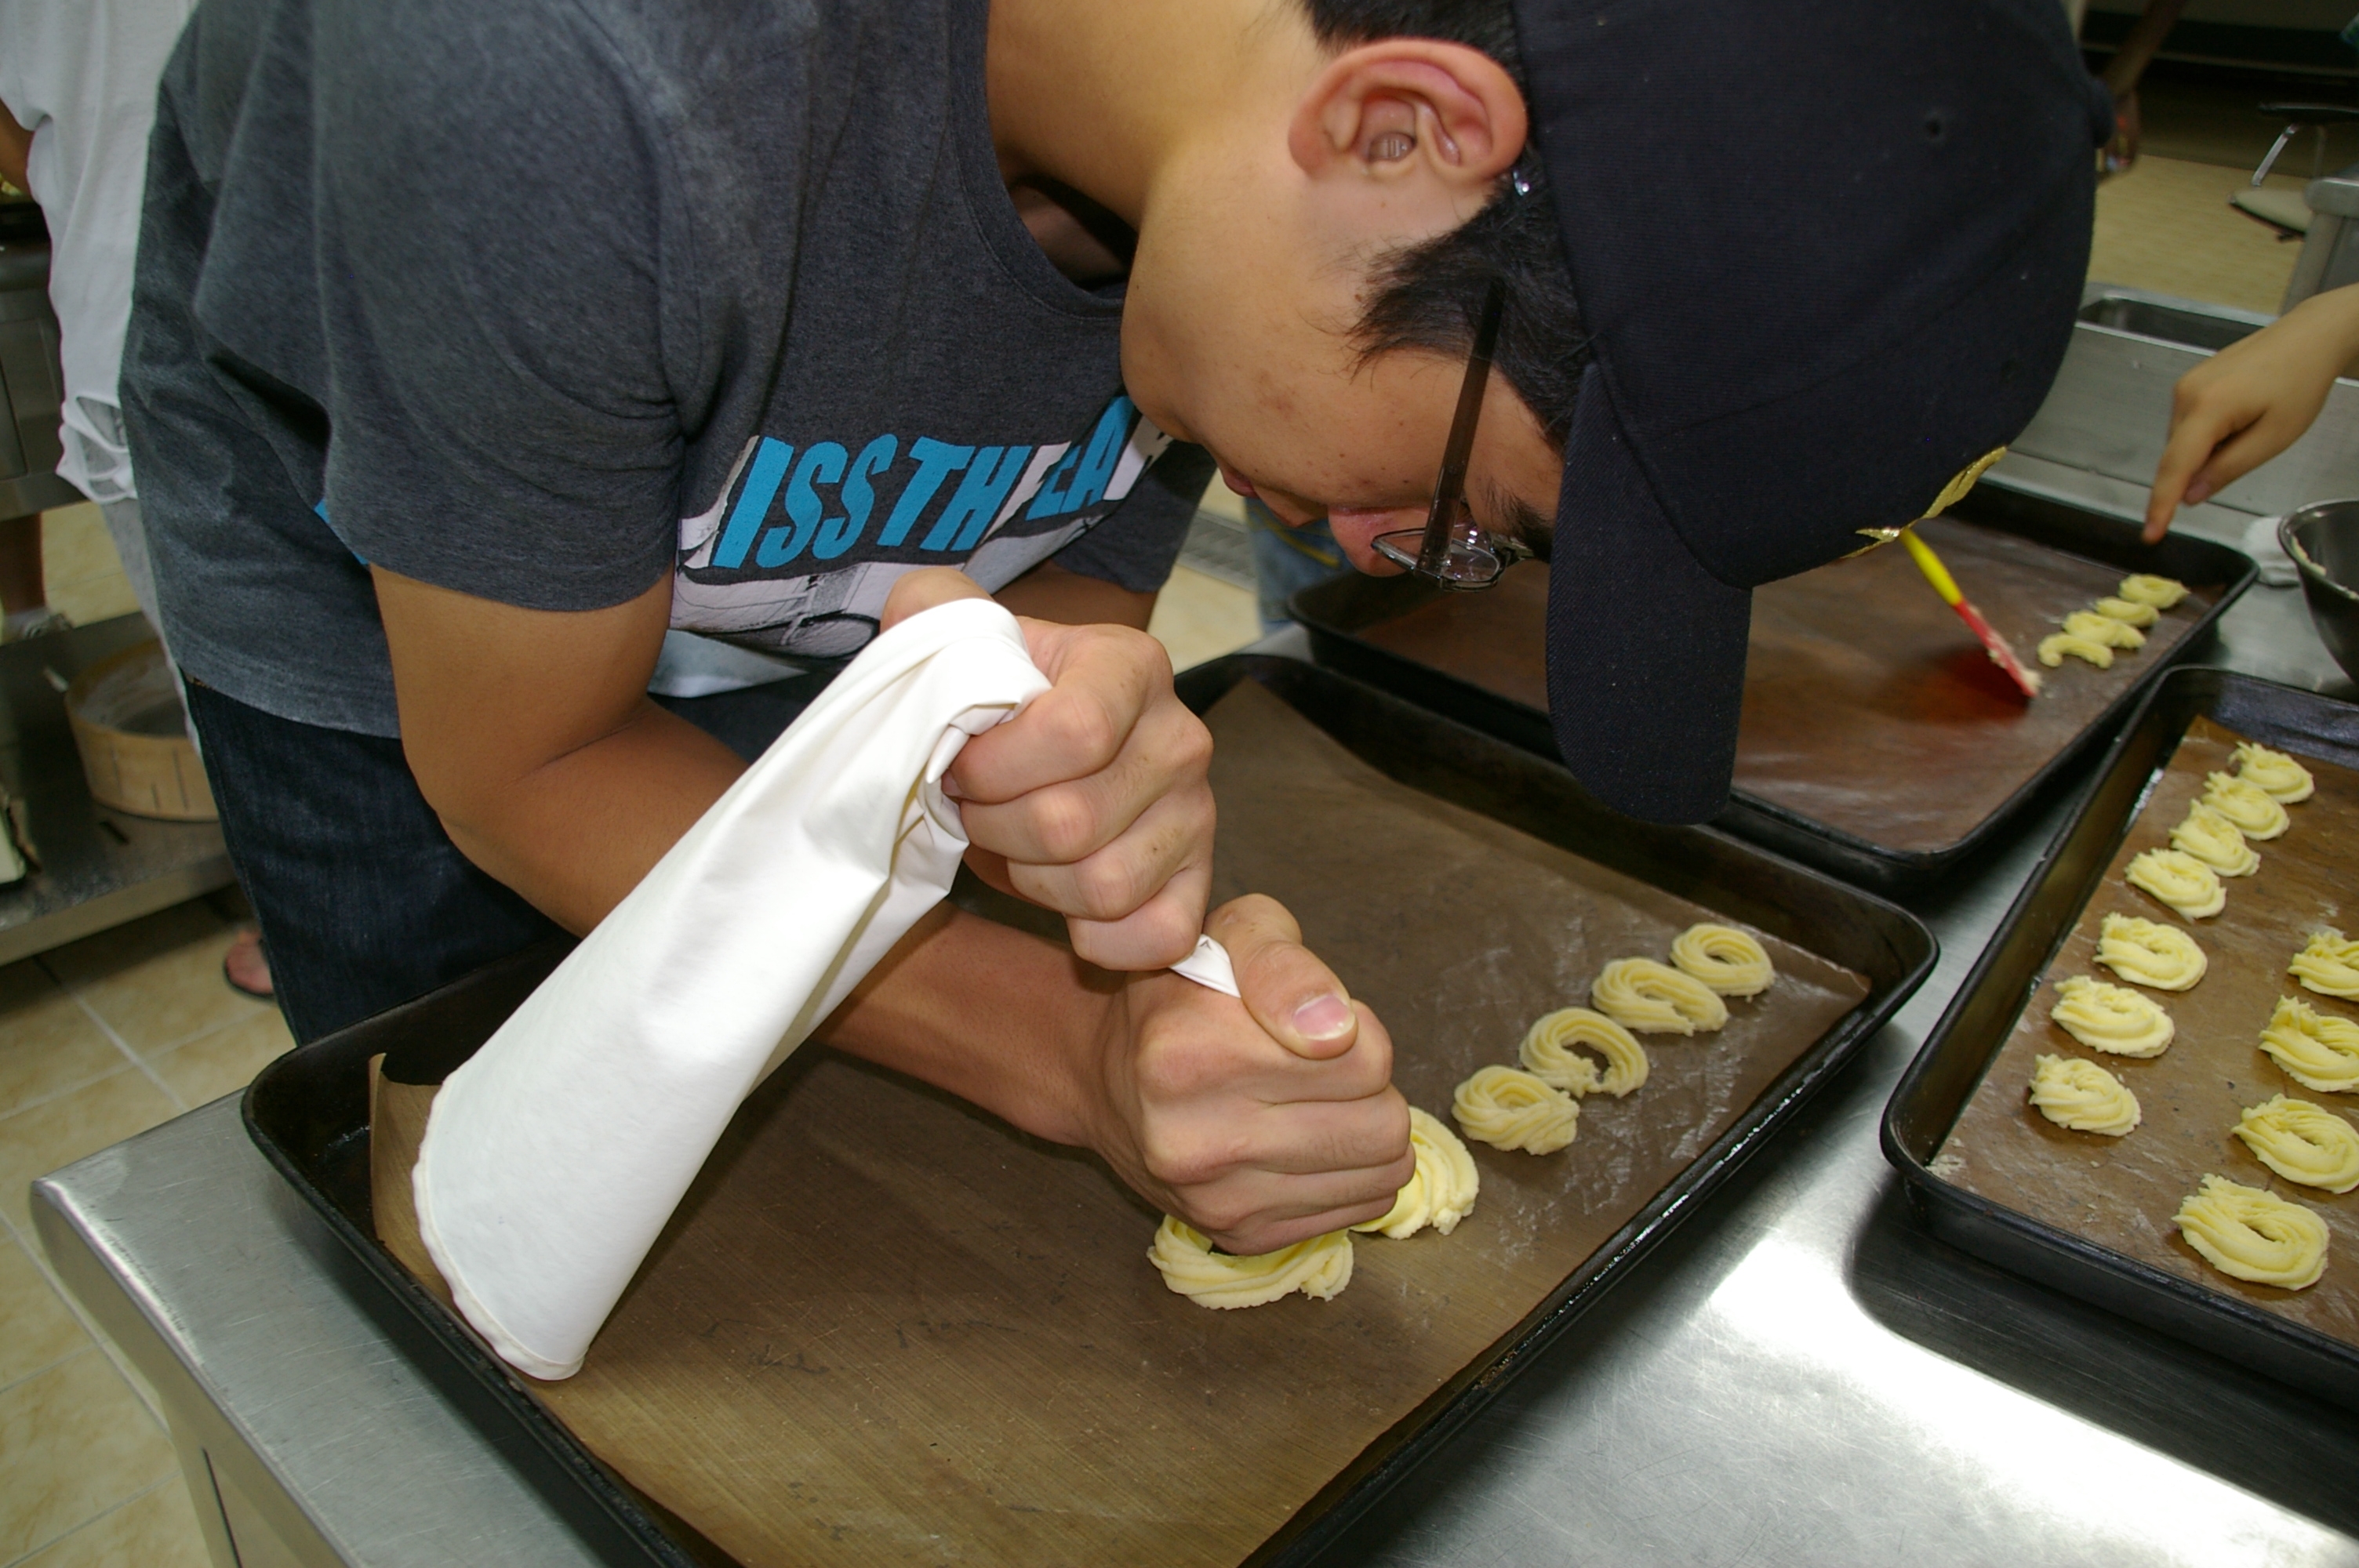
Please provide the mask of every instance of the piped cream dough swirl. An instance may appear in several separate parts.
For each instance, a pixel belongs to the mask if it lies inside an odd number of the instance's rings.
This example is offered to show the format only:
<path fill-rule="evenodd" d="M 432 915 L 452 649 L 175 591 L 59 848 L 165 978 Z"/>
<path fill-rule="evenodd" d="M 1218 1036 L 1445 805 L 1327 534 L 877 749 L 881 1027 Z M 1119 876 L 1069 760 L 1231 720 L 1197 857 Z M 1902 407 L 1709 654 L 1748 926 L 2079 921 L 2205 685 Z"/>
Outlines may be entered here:
<path fill-rule="evenodd" d="M 1454 1090 L 1452 1114 L 1467 1135 L 1502 1150 L 1521 1150 L 1537 1155 L 1557 1152 L 1575 1141 L 1580 1107 L 1576 1101 L 1526 1071 L 1498 1065 L 1482 1067 Z"/>
<path fill-rule="evenodd" d="M 2261 860 L 2234 824 L 2213 808 L 2200 801 L 2190 803 L 2187 816 L 2171 831 L 2171 846 L 2195 859 L 2223 876 L 2248 876 L 2257 870 Z"/>
<path fill-rule="evenodd" d="M 2051 668 L 2060 667 L 2067 655 L 2079 658 L 2101 670 L 2110 668 L 2114 659 L 2113 649 L 2108 643 L 2068 632 L 2058 632 L 2043 638 L 2037 646 L 2036 656 L 2043 665 Z"/>
<path fill-rule="evenodd" d="M 2340 1194 L 2359 1186 L 2359 1131 L 2343 1118 L 2316 1104 L 2278 1095 L 2258 1105 L 2244 1108 L 2234 1132 L 2263 1163 L 2288 1181 Z"/>
<path fill-rule="evenodd" d="M 1615 960 L 1606 965 L 1593 984 L 1592 1000 L 1598 1010 L 1623 1025 L 1636 1031 L 1688 1034 L 1719 1030 L 1730 1017 L 1722 998 L 1697 979 L 1652 959 L 1633 957 Z"/>
<path fill-rule="evenodd" d="M 2127 651 L 2142 648 L 2146 640 L 2142 632 L 2125 620 L 2109 616 L 2097 610 L 2073 611 L 2062 622 L 2062 630 L 2067 635 L 2084 638 L 2114 648 Z"/>
<path fill-rule="evenodd" d="M 1759 994 L 1775 981 L 1775 969 L 1763 946 L 1746 932 L 1723 925 L 1701 923 L 1690 927 L 1675 939 L 1670 949 L 1671 964 L 1721 995 L 1747 998 Z"/>
<path fill-rule="evenodd" d="M 1331 1232 L 1264 1255 L 1236 1256 L 1213 1251 L 1207 1237 L 1175 1217 L 1166 1216 L 1158 1230 L 1148 1255 L 1170 1290 L 1207 1308 L 1232 1309 L 1263 1305 L 1298 1291 L 1315 1299 L 1331 1300 L 1346 1287 L 1353 1272 L 1353 1243 L 1349 1231 Z"/>
<path fill-rule="evenodd" d="M 2337 1093 L 2359 1089 L 2359 1025 L 2339 1017 L 2321 1013 L 2297 998 L 2281 997 L 2257 1044 L 2287 1074 L 2307 1087 L 2320 1092 Z"/>
<path fill-rule="evenodd" d="M 2097 600 L 2093 608 L 2097 613 L 2137 628 L 2150 628 L 2158 619 L 2159 611 L 2154 605 L 2118 597 L 2105 597 Z"/>
<path fill-rule="evenodd" d="M 2221 771 L 2207 773 L 2203 801 L 2238 828 L 2247 838 L 2265 841 L 2281 836 L 2290 824 L 2283 805 L 2258 785 Z"/>
<path fill-rule="evenodd" d="M 2314 779 L 2308 770 L 2288 754 L 2247 741 L 2238 744 L 2234 752 L 2239 778 L 2262 789 L 2282 804 L 2296 804 L 2310 798 L 2315 789 Z"/>
<path fill-rule="evenodd" d="M 2210 867 L 2181 849 L 2148 849 L 2133 858 L 2125 873 L 2125 879 L 2188 918 L 2211 918 L 2225 908 L 2225 891 L 2217 874 Z"/>
<path fill-rule="evenodd" d="M 1351 1227 L 1355 1231 L 1379 1233 L 1396 1239 L 1405 1239 L 1429 1226 L 1443 1236 L 1450 1234 L 1474 1206 L 1479 1190 L 1479 1173 L 1466 1147 L 1446 1125 L 1429 1113 L 1413 1107 L 1409 1110 L 1411 1149 L 1415 1158 L 1415 1172 L 1397 1195 L 1394 1207 L 1381 1217 Z"/>
<path fill-rule="evenodd" d="M 2302 1289 L 2316 1281 L 2323 1272 L 2329 1231 L 2317 1214 L 2258 1188 L 2247 1187 L 2210 1173 L 2202 1177 L 2200 1191 L 2184 1200 L 2173 1218 L 2189 1245 L 2220 1271 L 2236 1279 L 2289 1289 Z"/>
<path fill-rule="evenodd" d="M 2076 975 L 2060 982 L 2050 1018 L 2082 1044 L 2110 1054 L 2137 1058 L 2158 1057 L 2172 1042 L 2176 1025 L 2161 1006 L 2138 991 Z"/>
<path fill-rule="evenodd" d="M 2184 584 L 2173 579 L 2149 574 L 2135 574 L 2123 579 L 2116 591 L 2122 600 L 2162 609 L 2171 608 L 2186 598 L 2190 590 Z"/>
<path fill-rule="evenodd" d="M 2110 913 L 2103 918 L 2095 958 L 2123 979 L 2151 989 L 2179 992 L 2190 989 L 2202 979 L 2209 962 L 2191 936 L 2178 928 L 2136 917 Z"/>
<path fill-rule="evenodd" d="M 1594 1092 L 1623 1098 L 1644 1084 L 1649 1074 L 1649 1061 L 1641 1044 L 1627 1030 L 1608 1017 L 1587 1008 L 1571 1007 L 1548 1013 L 1531 1024 L 1519 1047 L 1519 1058 L 1527 1069 L 1549 1086 L 1577 1098 Z M 1575 1048 L 1586 1048 L 1603 1059 L 1605 1065 L 1602 1074 L 1596 1062 Z"/>
<path fill-rule="evenodd" d="M 2288 964 L 2288 971 L 2307 989 L 2319 994 L 2359 1001 L 2359 940 L 2345 939 L 2340 931 L 2327 929 L 2313 933 L 2307 946 Z"/>
<path fill-rule="evenodd" d="M 2063 1128 L 2116 1137 L 2125 1136 L 2138 1125 L 2142 1112 L 2131 1091 L 2105 1069 L 2083 1059 L 2044 1054 L 2037 1056 L 2028 1091 L 2030 1102 L 2046 1119 Z"/>

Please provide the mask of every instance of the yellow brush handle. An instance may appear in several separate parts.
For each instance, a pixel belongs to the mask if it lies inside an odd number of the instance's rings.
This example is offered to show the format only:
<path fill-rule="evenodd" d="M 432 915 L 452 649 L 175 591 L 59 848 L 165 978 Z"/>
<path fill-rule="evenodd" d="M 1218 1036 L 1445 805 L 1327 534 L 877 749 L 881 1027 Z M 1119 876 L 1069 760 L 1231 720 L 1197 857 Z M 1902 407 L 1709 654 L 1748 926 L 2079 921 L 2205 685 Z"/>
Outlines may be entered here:
<path fill-rule="evenodd" d="M 1927 544 L 1919 538 L 1913 527 L 1901 533 L 1901 540 L 1925 577 L 1947 603 L 1955 608 L 1962 600 L 1962 595 L 1946 568 Z"/>

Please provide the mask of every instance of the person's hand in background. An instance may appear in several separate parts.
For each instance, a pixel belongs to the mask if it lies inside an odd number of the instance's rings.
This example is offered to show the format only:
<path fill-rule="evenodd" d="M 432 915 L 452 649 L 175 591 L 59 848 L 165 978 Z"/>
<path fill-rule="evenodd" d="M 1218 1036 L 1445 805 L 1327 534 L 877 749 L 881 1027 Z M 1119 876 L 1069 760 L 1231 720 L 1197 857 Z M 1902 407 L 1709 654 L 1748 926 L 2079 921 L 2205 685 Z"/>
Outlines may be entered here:
<path fill-rule="evenodd" d="M 2316 295 L 2259 331 L 2219 351 L 2181 377 L 2174 389 L 2170 431 L 2152 485 L 2143 536 L 2148 544 L 2159 541 L 2180 504 L 2198 504 L 2291 446 L 2317 418 L 2336 378 L 2359 360 L 2359 284 Z"/>

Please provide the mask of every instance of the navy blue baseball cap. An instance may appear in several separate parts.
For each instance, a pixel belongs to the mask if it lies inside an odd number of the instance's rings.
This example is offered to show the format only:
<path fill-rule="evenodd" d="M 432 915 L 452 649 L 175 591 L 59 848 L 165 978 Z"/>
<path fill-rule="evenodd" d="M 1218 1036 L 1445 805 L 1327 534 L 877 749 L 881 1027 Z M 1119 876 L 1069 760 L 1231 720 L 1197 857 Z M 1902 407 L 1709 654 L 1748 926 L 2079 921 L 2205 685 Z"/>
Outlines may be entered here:
<path fill-rule="evenodd" d="M 2111 101 L 2084 68 L 2057 0 L 1515 0 L 1534 130 L 1591 342 L 1568 443 L 1551 553 L 1548 657 L 1551 723 L 1566 762 L 1589 789 L 1623 812 L 1659 821 L 1701 821 L 1722 808 L 1734 773 L 1753 588 L 1854 554 L 1930 513 L 1951 482 L 2027 424 L 2061 364 L 2085 276 L 2093 213 L 2094 150 L 2112 132 Z"/>

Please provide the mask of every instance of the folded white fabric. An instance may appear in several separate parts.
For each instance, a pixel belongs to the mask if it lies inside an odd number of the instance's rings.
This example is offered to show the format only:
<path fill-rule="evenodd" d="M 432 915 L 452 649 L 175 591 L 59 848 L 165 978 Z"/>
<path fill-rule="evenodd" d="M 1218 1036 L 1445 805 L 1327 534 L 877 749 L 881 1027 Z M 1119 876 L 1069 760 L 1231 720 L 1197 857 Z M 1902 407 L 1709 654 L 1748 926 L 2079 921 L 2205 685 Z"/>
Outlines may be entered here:
<path fill-rule="evenodd" d="M 2293 587 L 2300 580 L 2298 568 L 2280 543 L 2277 531 L 2283 518 L 2278 515 L 2254 518 L 2246 527 L 2240 541 L 2241 548 L 2256 562 L 2260 581 L 2267 587 Z"/>
<path fill-rule="evenodd" d="M 968 841 L 940 781 L 967 739 L 1007 719 L 1046 687 L 1008 611 L 983 600 L 954 601 L 914 617 L 876 638 L 439 1092 L 414 1172 L 414 1191 L 422 1239 L 467 1319 L 509 1363 L 539 1379 L 570 1377 L 745 1097 L 818 1026 L 915 922 L 945 895 Z"/>
<path fill-rule="evenodd" d="M 1215 991 L 1241 1000 L 1241 992 L 1235 979 L 1234 962 L 1224 947 L 1209 935 L 1201 935 L 1190 955 L 1171 967 L 1172 972 Z"/>

